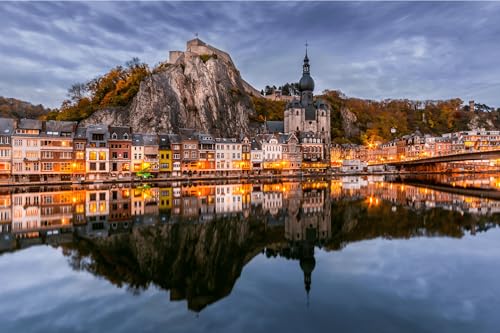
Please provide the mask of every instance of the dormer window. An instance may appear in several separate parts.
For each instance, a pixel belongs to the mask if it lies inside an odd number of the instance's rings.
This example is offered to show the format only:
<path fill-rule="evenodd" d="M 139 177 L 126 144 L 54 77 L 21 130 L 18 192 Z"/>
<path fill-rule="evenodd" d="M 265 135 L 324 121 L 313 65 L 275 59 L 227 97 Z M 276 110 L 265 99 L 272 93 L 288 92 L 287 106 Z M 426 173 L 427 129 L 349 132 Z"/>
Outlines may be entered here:
<path fill-rule="evenodd" d="M 126 132 L 123 136 L 123 137 L 126 141 L 129 137 L 129 136 Z"/>
<path fill-rule="evenodd" d="M 112 134 L 112 139 L 117 139 L 117 134 L 115 133 Z"/>

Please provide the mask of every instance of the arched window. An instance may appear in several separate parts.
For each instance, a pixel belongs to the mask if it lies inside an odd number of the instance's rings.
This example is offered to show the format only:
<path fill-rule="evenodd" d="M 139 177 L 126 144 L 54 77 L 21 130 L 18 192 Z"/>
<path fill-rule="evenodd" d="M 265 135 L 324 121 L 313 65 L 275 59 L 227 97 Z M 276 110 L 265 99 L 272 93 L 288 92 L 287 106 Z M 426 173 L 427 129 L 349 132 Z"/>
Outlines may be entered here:
<path fill-rule="evenodd" d="M 297 125 L 297 131 L 299 131 L 299 127 Z"/>
<path fill-rule="evenodd" d="M 325 112 L 323 110 L 322 115 L 323 116 L 325 116 Z"/>
<path fill-rule="evenodd" d="M 299 111 L 297 109 L 296 113 L 297 117 L 299 115 Z"/>
<path fill-rule="evenodd" d="M 123 137 L 126 141 L 129 137 L 127 133 L 126 132 L 123 136 Z"/>
<path fill-rule="evenodd" d="M 115 133 L 112 134 L 112 139 L 117 139 L 117 134 Z"/>
<path fill-rule="evenodd" d="M 324 132 L 324 127 L 322 127 L 322 131 Z"/>

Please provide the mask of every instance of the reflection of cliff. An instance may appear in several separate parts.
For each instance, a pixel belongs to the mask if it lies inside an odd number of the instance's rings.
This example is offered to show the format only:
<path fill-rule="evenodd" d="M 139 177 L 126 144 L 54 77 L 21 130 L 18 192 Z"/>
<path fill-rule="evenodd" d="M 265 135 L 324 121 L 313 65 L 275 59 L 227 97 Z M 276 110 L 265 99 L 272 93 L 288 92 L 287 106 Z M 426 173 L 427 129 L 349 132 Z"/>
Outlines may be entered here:
<path fill-rule="evenodd" d="M 65 252 L 71 257 L 70 262 L 75 269 L 87 270 L 94 274 L 103 276 L 113 283 L 119 286 L 125 285 L 135 291 L 147 288 L 151 283 L 170 292 L 170 299 L 175 300 L 187 299 L 189 309 L 198 311 L 230 293 L 245 264 L 264 248 L 265 244 L 282 241 L 283 229 L 278 227 L 265 230 L 264 224 L 254 221 L 246 221 L 235 219 L 222 219 L 204 224 L 187 224 L 183 223 L 136 228 L 129 234 L 117 235 L 102 239 L 89 240 L 81 239 L 70 245 L 65 246 Z"/>

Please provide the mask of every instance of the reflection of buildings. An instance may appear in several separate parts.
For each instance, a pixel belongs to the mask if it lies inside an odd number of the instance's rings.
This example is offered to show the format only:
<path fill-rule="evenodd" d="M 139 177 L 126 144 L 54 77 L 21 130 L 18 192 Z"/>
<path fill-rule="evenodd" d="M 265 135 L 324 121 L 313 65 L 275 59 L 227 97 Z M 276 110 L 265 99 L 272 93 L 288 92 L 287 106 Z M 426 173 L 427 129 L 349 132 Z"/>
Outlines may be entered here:
<path fill-rule="evenodd" d="M 316 264 L 314 247 L 330 250 L 337 250 L 352 242 L 379 237 L 401 238 L 442 235 L 461 237 L 466 232 L 474 233 L 487 230 L 499 224 L 494 213 L 500 211 L 500 205 L 497 201 L 402 184 L 383 183 L 377 180 L 357 177 L 343 180 L 244 184 L 206 185 L 200 184 L 165 184 L 160 187 L 143 184 L 135 187 L 131 185 L 101 185 L 88 188 L 44 188 L 31 192 L 27 189 L 11 189 L 0 194 L 0 253 L 41 243 L 54 244 L 66 243 L 64 249 L 81 258 L 86 269 L 115 283 L 139 288 L 153 284 L 170 291 L 171 299 L 187 299 L 189 308 L 197 311 L 229 294 L 244 265 L 264 249 L 267 255 L 284 257 L 293 260 L 303 271 L 304 287 L 307 295 L 313 287 L 312 279 Z M 142 227 L 145 232 L 130 232 Z M 95 240 L 109 237 L 109 241 Z"/>
<path fill-rule="evenodd" d="M 459 213 L 487 216 L 500 212 L 500 201 L 473 197 L 403 184 L 385 183 L 375 179 L 354 176 L 328 182 L 283 182 L 256 184 L 201 185 L 196 184 L 155 187 L 143 185 L 137 187 L 102 185 L 77 189 L 70 188 L 66 189 L 48 188 L 38 192 L 5 191 L 0 197 L 0 232 L 5 235 L 12 235 L 18 239 L 31 239 L 56 235 L 74 230 L 88 237 L 102 237 L 119 232 L 127 232 L 134 225 L 175 223 L 180 221 L 206 223 L 222 217 L 256 218 L 269 228 L 283 227 L 285 237 L 290 244 L 290 249 L 298 259 L 305 245 L 301 243 L 307 240 L 317 245 L 325 244 L 332 236 L 332 217 L 330 200 L 365 200 L 368 207 L 375 207 L 389 201 L 395 211 L 399 205 L 415 210 L 442 209 Z M 453 184 L 492 186 L 500 183 L 495 177 L 482 180 L 454 179 Z M 344 227 L 350 230 L 349 221 L 344 221 Z"/>

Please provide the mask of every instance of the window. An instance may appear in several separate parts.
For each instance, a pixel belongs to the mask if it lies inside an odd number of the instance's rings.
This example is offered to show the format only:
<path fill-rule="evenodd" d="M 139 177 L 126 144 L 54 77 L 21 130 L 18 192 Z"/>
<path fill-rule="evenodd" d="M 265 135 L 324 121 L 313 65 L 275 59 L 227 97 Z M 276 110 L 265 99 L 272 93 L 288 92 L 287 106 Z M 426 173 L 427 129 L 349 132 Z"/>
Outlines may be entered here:
<path fill-rule="evenodd" d="M 51 171 L 53 170 L 53 166 L 52 163 L 42 163 L 42 171 Z"/>
<path fill-rule="evenodd" d="M 99 170 L 101 171 L 105 171 L 106 169 L 106 163 L 101 162 L 100 164 L 99 162 Z"/>
<path fill-rule="evenodd" d="M 112 139 L 116 139 L 115 140 L 117 139 L 117 134 L 115 133 L 112 134 Z"/>
<path fill-rule="evenodd" d="M 99 192 L 99 200 L 106 200 L 106 194 L 105 192 L 101 192 L 100 194 Z"/>
<path fill-rule="evenodd" d="M 89 160 L 97 160 L 97 152 L 93 151 L 89 152 Z"/>
<path fill-rule="evenodd" d="M 106 152 L 99 152 L 99 160 L 106 160 Z"/>
<path fill-rule="evenodd" d="M 196 152 L 192 152 L 191 154 L 191 158 L 195 159 L 197 156 L 196 157 L 197 153 Z"/>
<path fill-rule="evenodd" d="M 96 171 L 96 164 L 95 162 L 91 162 L 89 165 L 89 169 L 92 171 Z"/>
<path fill-rule="evenodd" d="M 124 139 L 127 140 L 129 139 L 129 136 L 126 132 L 123 136 Z"/>
<path fill-rule="evenodd" d="M 126 159 L 128 159 L 129 158 L 128 153 L 129 152 L 124 152 L 123 154 L 123 158 Z"/>
<path fill-rule="evenodd" d="M 75 157 L 77 159 L 84 159 L 84 152 L 80 151 L 81 152 L 76 152 Z"/>
<path fill-rule="evenodd" d="M 90 198 L 89 196 L 90 201 L 96 201 L 96 193 L 90 193 Z"/>
<path fill-rule="evenodd" d="M 118 153 L 116 152 L 112 152 L 112 157 L 113 159 L 117 159 L 118 157 Z"/>
<path fill-rule="evenodd" d="M 104 134 L 98 134 L 94 133 L 93 135 L 92 133 L 92 140 L 95 141 L 103 141 L 104 139 Z"/>

